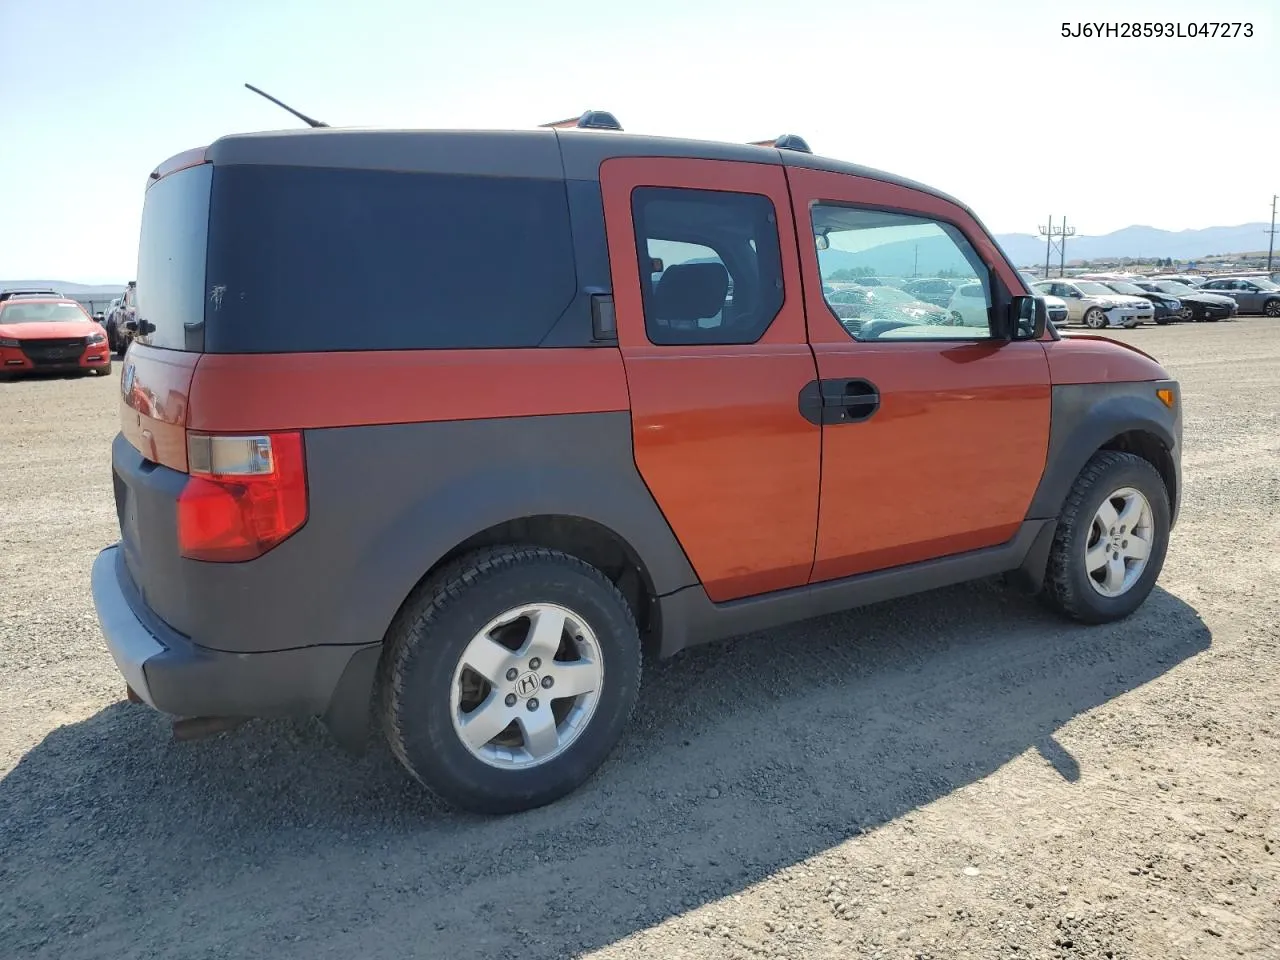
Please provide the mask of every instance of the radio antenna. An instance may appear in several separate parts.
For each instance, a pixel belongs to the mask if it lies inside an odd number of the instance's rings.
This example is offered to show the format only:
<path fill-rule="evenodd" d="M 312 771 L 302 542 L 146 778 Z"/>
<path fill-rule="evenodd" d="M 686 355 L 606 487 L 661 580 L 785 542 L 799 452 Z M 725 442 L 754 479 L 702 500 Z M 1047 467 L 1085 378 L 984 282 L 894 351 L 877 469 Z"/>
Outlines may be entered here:
<path fill-rule="evenodd" d="M 292 114 L 313 128 L 329 127 L 325 122 L 316 120 L 289 106 L 278 99 L 255 86 L 246 82 L 245 87 L 261 96 Z"/>

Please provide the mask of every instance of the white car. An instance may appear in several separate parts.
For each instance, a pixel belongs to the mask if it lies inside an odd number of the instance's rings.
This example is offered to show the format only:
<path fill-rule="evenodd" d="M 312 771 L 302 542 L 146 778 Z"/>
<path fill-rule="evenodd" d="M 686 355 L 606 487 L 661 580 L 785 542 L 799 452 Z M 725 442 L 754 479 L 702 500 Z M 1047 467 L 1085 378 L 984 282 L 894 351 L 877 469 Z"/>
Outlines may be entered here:
<path fill-rule="evenodd" d="M 947 309 L 955 325 L 981 327 L 988 324 L 988 317 L 985 292 L 983 286 L 979 281 L 961 285 L 952 296 Z M 1067 304 L 1060 298 L 1034 290 L 1037 295 L 1045 301 L 1048 319 L 1056 325 L 1066 323 L 1069 315 Z"/>
<path fill-rule="evenodd" d="M 1092 329 L 1115 327 L 1133 328 L 1144 322 L 1151 322 L 1154 318 L 1154 307 L 1150 301 L 1137 297 L 1119 294 L 1099 282 L 1086 280 L 1047 279 L 1038 281 L 1033 286 L 1038 292 L 1059 297 L 1066 302 L 1070 322 L 1079 322 Z"/>

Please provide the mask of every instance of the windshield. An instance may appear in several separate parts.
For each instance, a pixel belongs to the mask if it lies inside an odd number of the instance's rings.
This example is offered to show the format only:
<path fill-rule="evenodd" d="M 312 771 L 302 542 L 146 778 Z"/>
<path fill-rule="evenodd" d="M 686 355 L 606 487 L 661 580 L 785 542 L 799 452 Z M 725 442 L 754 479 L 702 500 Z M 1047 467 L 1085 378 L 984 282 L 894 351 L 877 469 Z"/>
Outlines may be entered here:
<path fill-rule="evenodd" d="M 1188 285 L 1179 282 L 1171 281 L 1163 281 L 1153 285 L 1161 292 L 1178 295 L 1196 294 L 1196 290 Z"/>
<path fill-rule="evenodd" d="M 1081 292 L 1087 295 L 1104 296 L 1113 295 L 1113 291 L 1103 284 L 1098 282 L 1088 281 L 1077 281 L 1076 285 Z"/>
<path fill-rule="evenodd" d="M 0 324 L 15 324 L 45 322 L 84 322 L 89 319 L 80 308 L 72 304 L 58 303 L 39 303 L 11 301 L 0 306 Z"/>
<path fill-rule="evenodd" d="M 1122 294 L 1136 296 L 1140 296 L 1146 291 L 1132 283 L 1120 281 L 1114 281 L 1107 284 L 1113 291 Z"/>
<path fill-rule="evenodd" d="M 1266 278 L 1249 278 L 1251 282 L 1261 289 L 1271 291 L 1280 290 L 1280 285 Z"/>

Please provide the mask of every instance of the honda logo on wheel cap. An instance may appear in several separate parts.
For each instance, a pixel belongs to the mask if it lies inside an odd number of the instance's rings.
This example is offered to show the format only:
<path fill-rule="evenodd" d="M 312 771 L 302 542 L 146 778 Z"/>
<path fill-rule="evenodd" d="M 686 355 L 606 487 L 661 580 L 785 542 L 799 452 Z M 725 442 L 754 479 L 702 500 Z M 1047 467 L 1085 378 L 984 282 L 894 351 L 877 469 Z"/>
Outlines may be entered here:
<path fill-rule="evenodd" d="M 521 697 L 526 699 L 536 693 L 540 685 L 539 677 L 534 673 L 530 672 L 520 676 L 516 682 L 515 689 L 516 693 Z"/>

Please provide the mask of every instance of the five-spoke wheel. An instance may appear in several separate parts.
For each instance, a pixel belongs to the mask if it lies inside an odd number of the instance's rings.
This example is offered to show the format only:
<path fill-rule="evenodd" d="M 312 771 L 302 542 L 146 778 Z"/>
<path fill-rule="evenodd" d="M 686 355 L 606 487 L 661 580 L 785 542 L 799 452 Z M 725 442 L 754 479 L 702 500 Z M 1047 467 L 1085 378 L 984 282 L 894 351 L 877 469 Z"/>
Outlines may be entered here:
<path fill-rule="evenodd" d="M 410 597 L 389 630 L 380 671 L 381 722 L 394 754 L 419 781 L 451 804 L 480 812 L 515 812 L 548 803 L 574 790 L 600 766 L 619 739 L 639 693 L 641 648 L 634 613 L 618 588 L 604 573 L 575 557 L 543 547 L 508 545 L 464 555 L 428 579 Z"/>
<path fill-rule="evenodd" d="M 498 767 L 521 767 L 550 761 L 569 748 L 593 718 L 602 685 L 604 668 L 598 642 L 590 627 L 570 610 L 550 603 L 535 603 L 508 610 L 488 623 L 471 639 L 458 662 L 451 687 L 451 709 L 455 732 L 476 758 Z"/>
<path fill-rule="evenodd" d="M 1086 569 L 1095 590 L 1106 597 L 1118 597 L 1133 587 L 1142 574 L 1151 555 L 1154 524 L 1151 506 L 1143 493 L 1131 487 L 1125 487 L 1114 492 L 1102 502 L 1093 518 L 1084 559 Z"/>

